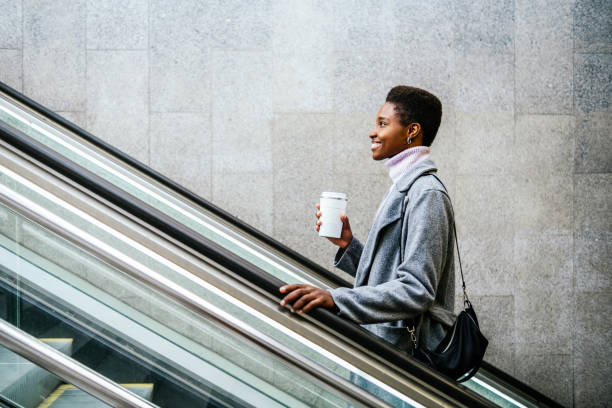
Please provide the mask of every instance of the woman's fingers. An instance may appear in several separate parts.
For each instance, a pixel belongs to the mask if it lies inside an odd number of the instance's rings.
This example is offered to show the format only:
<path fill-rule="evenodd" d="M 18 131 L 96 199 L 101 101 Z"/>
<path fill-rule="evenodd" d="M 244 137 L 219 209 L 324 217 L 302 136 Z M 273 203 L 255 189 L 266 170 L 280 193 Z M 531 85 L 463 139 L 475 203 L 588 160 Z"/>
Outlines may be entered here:
<path fill-rule="evenodd" d="M 311 292 L 311 293 L 304 294 L 297 300 L 293 303 L 292 307 L 292 311 L 295 312 L 301 312 L 301 309 L 307 304 L 318 297 L 315 294 Z"/>
<path fill-rule="evenodd" d="M 293 303 L 303 295 L 302 289 L 296 289 L 283 298 L 280 303 L 282 307 L 283 306 Z"/>
<path fill-rule="evenodd" d="M 309 285 L 301 284 L 290 284 L 279 287 L 279 291 L 282 293 L 285 293 L 290 292 L 294 290 Z"/>
<path fill-rule="evenodd" d="M 302 309 L 298 311 L 299 314 L 303 313 L 308 312 L 314 308 L 319 307 L 324 305 L 325 301 L 325 299 L 321 297 L 315 297 L 315 298 L 305 305 Z"/>
<path fill-rule="evenodd" d="M 285 285 L 279 288 L 280 293 L 288 293 L 280 302 L 281 306 L 286 306 L 284 305 L 290 304 L 294 302 L 302 296 L 307 293 L 311 292 L 314 287 L 310 285 L 304 284 L 292 284 L 288 285 Z"/>
<path fill-rule="evenodd" d="M 329 292 L 329 291 L 306 284 L 292 284 L 283 286 L 278 290 L 282 293 L 288 293 L 280 302 L 281 306 L 291 304 L 291 311 L 299 313 L 307 312 L 316 307 L 333 307 L 333 301 Z"/>

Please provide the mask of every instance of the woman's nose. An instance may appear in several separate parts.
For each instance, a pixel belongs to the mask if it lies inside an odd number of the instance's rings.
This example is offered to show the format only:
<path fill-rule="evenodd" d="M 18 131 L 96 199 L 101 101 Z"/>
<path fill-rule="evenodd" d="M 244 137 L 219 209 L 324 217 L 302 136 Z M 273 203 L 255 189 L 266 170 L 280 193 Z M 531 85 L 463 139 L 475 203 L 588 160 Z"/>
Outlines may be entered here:
<path fill-rule="evenodd" d="M 373 138 L 377 136 L 377 134 L 376 129 L 374 129 L 370 132 L 369 137 L 372 138 Z"/>

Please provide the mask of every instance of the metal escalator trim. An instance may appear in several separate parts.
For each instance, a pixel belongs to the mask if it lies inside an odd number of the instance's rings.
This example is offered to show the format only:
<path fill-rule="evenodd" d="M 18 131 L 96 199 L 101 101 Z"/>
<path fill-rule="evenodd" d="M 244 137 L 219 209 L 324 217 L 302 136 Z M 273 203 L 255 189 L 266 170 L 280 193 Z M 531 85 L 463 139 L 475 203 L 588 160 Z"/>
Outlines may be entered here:
<path fill-rule="evenodd" d="M 337 364 L 355 372 L 362 372 L 362 376 L 386 390 L 392 394 L 397 393 L 398 398 L 402 399 L 402 395 L 383 381 L 363 372 L 344 357 L 344 359 L 338 356 L 345 354 L 346 348 L 337 341 L 329 340 L 330 334 L 326 332 L 325 349 L 307 338 L 314 334 L 321 341 L 321 335 L 310 332 L 311 326 L 307 327 L 303 325 L 296 331 L 285 326 L 287 322 L 294 325 L 301 322 L 294 317 L 287 319 L 288 313 L 277 314 L 279 308 L 275 300 L 271 308 L 269 297 L 264 295 L 266 302 L 256 301 L 257 305 L 243 303 L 245 299 L 237 299 L 236 294 L 240 295 L 242 290 L 250 290 L 236 287 L 237 282 L 229 283 L 233 278 L 219 271 L 217 266 L 206 264 L 209 268 L 217 273 L 209 273 L 201 280 L 197 273 L 193 275 L 195 265 L 184 266 L 174 263 L 174 269 L 183 275 L 188 275 L 202 286 L 222 297 L 234 297 L 233 303 L 248 313 L 269 324 L 281 332 Z M 93 238 L 87 237 L 77 240 L 75 236 L 81 234 L 76 230 L 72 230 L 74 234 L 65 233 L 53 225 L 59 225 L 63 222 L 46 208 L 32 202 L 27 198 L 8 190 L 3 194 L 15 203 L 19 203 L 20 207 L 12 206 L 14 210 L 18 211 L 28 218 L 40 224 L 81 248 L 105 260 L 105 262 L 122 270 L 125 265 L 115 264 L 112 258 L 106 259 L 104 254 L 99 253 Z M 27 178 L 34 176 L 25 168 L 20 168 L 24 175 L 14 173 L 18 168 L 5 169 L 0 165 L 0 169 L 11 179 L 18 183 L 36 191 L 63 208 L 95 225 L 103 229 L 109 228 L 103 223 L 109 222 L 110 218 L 104 218 L 104 221 L 88 213 L 93 207 L 85 207 L 81 209 L 73 208 L 74 201 L 79 201 L 76 196 L 68 195 L 62 199 L 54 196 L 51 192 L 38 186 L 43 185 L 60 189 L 60 186 L 50 183 L 46 184 L 43 178 L 34 177 L 35 181 Z M 170 266 L 169 262 L 177 262 L 170 259 L 177 254 L 177 250 L 166 247 L 149 248 L 148 246 L 142 247 L 140 243 L 132 241 L 133 237 L 124 236 L 125 232 L 107 230 L 128 245 L 140 248 L 153 258 L 163 258 L 164 263 Z M 379 375 L 384 373 L 385 381 L 393 380 L 397 382 L 390 372 L 381 372 L 380 368 L 366 362 L 362 357 L 358 359 L 351 355 L 351 359 L 358 360 L 369 367 L 371 371 L 376 370 Z M 266 309 L 273 310 L 275 315 L 283 319 L 283 324 L 273 318 L 261 313 L 260 308 L 264 303 Z M 211 281 L 219 283 L 219 278 L 227 285 L 223 285 L 221 290 L 211 285 Z M 334 350 L 336 354 L 327 350 L 326 347 Z M 315 325 L 317 330 L 321 330 L 320 325 Z M 250 294 L 247 299 L 254 301 Z M 0 150 L 0 158 L 5 157 Z M 376 358 L 376 363 L 381 363 L 380 359 Z M 372 357 L 372 355 L 363 353 L 367 357 Z M 128 227 L 124 222 L 121 227 Z M 263 293 L 255 292 L 260 297 Z M 55 224 L 50 224 L 55 220 Z M 4 191 L 4 187 L 0 187 Z M 82 212 L 86 208 L 86 212 Z"/>
<path fill-rule="evenodd" d="M 156 407 L 157 406 L 128 391 L 122 387 L 49 346 L 39 341 L 35 338 L 0 319 L 0 343 L 7 348 L 81 389 L 100 400 L 112 406 L 120 406 L 144 408 Z"/>
<path fill-rule="evenodd" d="M 243 395 L 250 394 L 251 402 L 256 401 L 262 406 L 273 406 L 274 399 L 266 396 L 262 401 L 252 383 L 236 382 L 232 373 L 226 373 L 218 366 L 207 360 L 201 360 L 193 355 L 190 350 L 177 345 L 127 316 L 108 307 L 104 302 L 77 289 L 78 285 L 73 286 L 74 281 L 69 283 L 59 279 L 45 270 L 41 270 L 24 257 L 27 251 L 13 255 L 0 240 L 0 259 L 7 259 L 8 267 L 0 263 L 0 281 L 0 285 L 11 289 L 27 302 L 58 316 L 66 322 L 71 322 L 74 329 L 84 335 L 92 336 L 124 355 L 134 356 L 145 365 L 167 378 L 204 396 L 207 401 L 214 401 L 217 407 L 253 407 L 250 403 L 232 397 L 236 394 Z M 224 380 L 229 387 L 221 387 L 211 392 L 209 385 L 218 385 L 211 377 L 218 381 Z M 121 326 L 120 339 L 108 334 L 110 330 Z M 200 381 L 192 382 L 190 373 L 211 373 L 207 376 L 199 375 Z M 6 272 L 19 277 L 20 284 L 17 288 L 13 280 L 9 279 Z M 182 367 L 189 367 L 189 371 L 174 371 L 170 369 L 178 363 Z M 80 305 L 76 308 L 86 312 L 75 314 L 70 305 Z M 57 298 L 70 300 L 61 306 Z M 164 359 L 163 353 L 173 356 Z M 136 339 L 146 339 L 145 344 Z"/>
<path fill-rule="evenodd" d="M 317 382 L 330 389 L 341 392 L 343 396 L 358 406 L 371 407 L 389 407 L 376 398 L 347 380 L 331 375 L 324 369 L 274 340 L 258 332 L 221 309 L 144 266 L 119 254 L 107 253 L 102 249 L 106 246 L 94 237 L 84 232 L 66 225 L 55 224 L 48 220 L 54 216 L 45 213 L 44 209 L 17 195 L 13 195 L 4 186 L 0 184 L 0 201 L 14 209 L 20 206 L 21 211 L 29 218 L 65 238 L 71 241 L 78 241 L 81 245 L 89 248 L 93 254 L 112 265 L 119 268 L 137 280 L 144 283 L 181 304 L 189 309 L 206 315 L 211 319 L 241 336 L 250 340 L 279 358 L 307 373 Z M 436 407 L 449 405 L 436 403 Z M 415 402 L 415 406 L 423 406 Z"/>
<path fill-rule="evenodd" d="M 116 218 L 119 214 L 113 211 L 108 212 L 108 207 L 99 201 L 95 202 L 96 198 L 85 194 L 82 199 L 78 198 L 73 193 L 70 193 L 71 189 L 63 190 L 60 184 L 71 181 L 65 179 L 58 173 L 50 173 L 38 167 L 38 173 L 31 173 L 32 170 L 26 170 L 26 168 L 8 166 L 19 172 L 20 176 L 24 176 L 28 179 L 41 186 L 45 186 L 45 189 L 52 188 L 54 194 L 58 195 L 61 199 L 74 205 L 78 203 L 77 207 L 84 209 L 87 214 L 92 213 L 95 219 L 100 220 L 103 224 L 114 225 L 115 230 L 126 231 L 124 228 L 128 228 L 124 221 Z M 212 282 L 225 292 L 235 297 L 240 297 L 241 300 L 246 300 L 240 296 L 240 290 L 245 290 L 245 287 L 240 288 L 236 287 L 236 281 L 229 279 L 224 275 L 210 274 L 210 272 L 204 272 L 204 270 L 208 271 L 208 268 L 201 269 L 201 267 L 190 263 L 186 264 L 180 260 L 186 260 L 178 255 L 183 251 L 176 251 L 172 243 L 165 242 L 159 246 L 150 247 L 156 254 L 161 254 L 164 258 L 175 259 L 173 262 L 181 265 L 181 268 L 186 268 L 189 272 L 194 273 L 208 282 Z M 517 388 L 505 383 L 501 380 L 494 377 L 490 382 L 490 375 L 482 367 L 478 377 L 484 380 L 490 385 L 498 389 L 497 394 L 503 399 L 513 398 L 519 401 L 526 401 L 528 405 L 532 406 L 543 399 L 528 395 L 522 392 Z M 271 313 L 272 319 L 282 318 L 282 325 L 288 325 L 296 334 L 299 333 L 299 341 L 311 348 L 318 347 L 316 343 L 308 345 L 303 340 L 303 336 L 311 337 L 310 330 L 320 328 L 320 324 L 318 327 L 300 327 L 299 324 L 308 323 L 301 319 L 301 321 L 291 321 L 291 319 L 287 319 L 281 315 L 276 315 L 276 308 L 272 308 L 268 305 L 266 306 L 262 303 L 256 302 L 255 309 L 259 311 L 262 305 L 268 315 Z M 139 241 L 149 248 L 151 235 L 142 230 L 140 234 L 143 234 L 140 239 L 146 237 L 145 241 Z M 330 343 L 324 340 L 325 346 L 339 355 L 337 345 L 332 342 Z M 316 321 L 314 322 L 306 316 L 300 316 L 308 321 L 317 325 Z M 134 230 L 127 233 L 133 238 Z M 58 177 L 56 181 L 47 177 Z M 190 252 L 193 256 L 195 252 L 191 252 L 186 248 L 182 248 Z M 205 259 L 204 263 L 208 266 L 210 266 Z M 559 406 L 552 404 L 548 403 L 549 406 Z M 36 167 L 34 162 L 29 164 Z M 225 271 L 226 275 L 232 272 Z M 155 240 L 159 245 L 161 241 Z M 315 334 L 315 336 L 320 336 L 320 334 Z M 178 244 L 174 241 L 174 245 Z M 198 259 L 203 260 L 199 256 Z M 200 275 L 203 271 L 204 275 Z M 357 366 L 353 365 L 354 369 Z M 117 215 L 112 216 L 113 213 Z M 180 258 L 173 258 L 176 256 Z M 86 201 L 81 200 L 86 199 Z"/>
<path fill-rule="evenodd" d="M 51 111 L 0 81 L 0 91 L 52 122 L 56 123 L 110 155 L 134 168 L 184 198 L 206 209 L 220 218 L 237 227 L 290 258 L 319 274 L 339 286 L 345 286 L 352 287 L 351 283 L 332 273 L 318 264 L 237 218 L 142 163 L 98 138 L 71 122 Z M 490 372 L 495 377 L 504 382 L 507 386 L 527 395 L 534 400 L 551 407 L 562 407 L 562 405 L 488 363 L 483 362 L 481 369 Z"/>
<path fill-rule="evenodd" d="M 484 375 L 488 378 L 492 376 L 496 378 L 495 382 L 496 386 L 500 386 L 503 388 L 507 388 L 511 392 L 522 394 L 532 401 L 537 401 L 552 407 L 561 406 L 561 405 L 525 384 L 506 374 L 502 371 L 483 361 L 483 366 L 480 373 Z M 487 373 L 488 370 L 503 374 L 500 375 L 495 375 L 492 373 Z M 344 286 L 349 285 L 349 283 L 345 281 Z M 486 368 L 491 366 L 491 369 Z"/>
<path fill-rule="evenodd" d="M 138 214 L 140 219 L 167 235 L 207 257 L 222 266 L 236 273 L 264 290 L 277 299 L 282 297 L 278 289 L 285 283 L 238 257 L 229 251 L 169 217 L 165 214 L 128 194 L 89 171 L 71 162 L 20 132 L 4 124 L 0 124 L 0 135 L 2 140 L 90 191 L 131 214 Z M 400 351 L 388 343 L 353 323 L 345 320 L 325 309 L 315 309 L 309 314 L 332 330 L 345 336 L 369 349 L 384 358 L 392 365 L 397 366 L 453 399 L 473 407 L 492 406 L 488 401 L 458 385 L 453 381 L 433 371 Z"/>
<path fill-rule="evenodd" d="M 301 254 L 297 252 L 268 235 L 222 209 L 156 171 L 146 165 L 105 142 L 83 129 L 53 112 L 0 81 L 0 91 L 8 95 L 47 119 L 60 125 L 81 138 L 126 164 L 134 168 L 177 194 L 201 207 L 227 222 L 235 226 L 286 256 L 320 275 L 338 286 L 352 287 L 352 284 Z"/>

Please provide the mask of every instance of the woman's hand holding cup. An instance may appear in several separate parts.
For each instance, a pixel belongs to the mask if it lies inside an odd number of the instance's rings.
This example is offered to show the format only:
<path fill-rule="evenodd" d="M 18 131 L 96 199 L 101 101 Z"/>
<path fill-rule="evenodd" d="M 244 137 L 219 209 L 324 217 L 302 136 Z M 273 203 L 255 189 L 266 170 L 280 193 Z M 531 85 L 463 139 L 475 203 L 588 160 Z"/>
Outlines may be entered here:
<path fill-rule="evenodd" d="M 353 237 L 351 229 L 348 218 L 345 214 L 341 214 L 342 226 L 341 234 L 339 238 L 326 237 L 329 241 L 343 249 L 345 249 L 351 242 Z M 321 217 L 320 204 L 316 205 L 317 210 L 316 214 L 317 220 L 315 226 L 316 231 L 318 232 L 320 228 L 322 221 L 318 219 Z"/>

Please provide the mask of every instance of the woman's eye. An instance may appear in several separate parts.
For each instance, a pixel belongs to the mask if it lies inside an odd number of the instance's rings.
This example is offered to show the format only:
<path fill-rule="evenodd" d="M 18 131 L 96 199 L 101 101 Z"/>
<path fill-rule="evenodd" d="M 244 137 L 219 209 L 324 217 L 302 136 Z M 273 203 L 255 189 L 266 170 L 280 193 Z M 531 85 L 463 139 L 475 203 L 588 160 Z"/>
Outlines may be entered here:
<path fill-rule="evenodd" d="M 382 121 L 380 123 L 379 121 L 379 126 L 385 126 L 386 124 L 386 122 Z"/>

